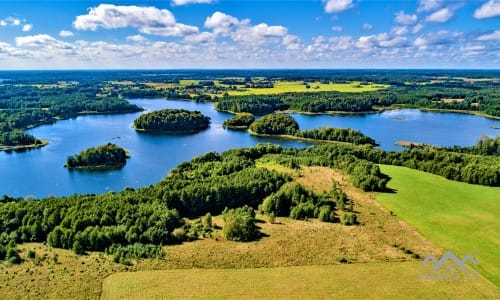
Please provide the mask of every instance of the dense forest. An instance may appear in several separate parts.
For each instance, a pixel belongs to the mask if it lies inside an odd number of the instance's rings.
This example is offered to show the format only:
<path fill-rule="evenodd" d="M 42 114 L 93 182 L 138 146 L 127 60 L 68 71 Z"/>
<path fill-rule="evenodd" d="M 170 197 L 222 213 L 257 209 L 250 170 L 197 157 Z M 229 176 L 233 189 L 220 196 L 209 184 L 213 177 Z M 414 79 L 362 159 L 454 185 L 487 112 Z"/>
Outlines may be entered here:
<path fill-rule="evenodd" d="M 226 128 L 241 129 L 245 129 L 249 127 L 255 120 L 255 117 L 250 113 L 238 113 L 233 117 L 224 121 L 223 123 L 223 127 Z"/>
<path fill-rule="evenodd" d="M 126 150 L 114 144 L 108 143 L 108 144 L 96 147 L 89 148 L 82 151 L 78 154 L 73 156 L 68 157 L 65 166 L 69 168 L 93 168 L 112 167 L 116 167 L 121 166 L 126 163 L 126 159 L 130 156 L 129 155 Z"/>
<path fill-rule="evenodd" d="M 150 132 L 182 132 L 199 131 L 208 128 L 210 122 L 210 118 L 205 116 L 198 111 L 190 111 L 182 109 L 164 109 L 141 115 L 134 121 L 133 125 L 136 130 Z"/>

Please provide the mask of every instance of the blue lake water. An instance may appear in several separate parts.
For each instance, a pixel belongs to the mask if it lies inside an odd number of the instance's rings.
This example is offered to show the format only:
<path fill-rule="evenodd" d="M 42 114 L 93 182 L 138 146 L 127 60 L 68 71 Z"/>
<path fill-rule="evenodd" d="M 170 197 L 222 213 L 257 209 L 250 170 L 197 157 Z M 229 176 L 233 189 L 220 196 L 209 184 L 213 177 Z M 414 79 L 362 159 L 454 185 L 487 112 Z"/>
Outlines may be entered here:
<path fill-rule="evenodd" d="M 181 162 L 190 160 L 194 156 L 210 151 L 223 151 L 230 148 L 251 146 L 261 143 L 277 143 L 286 147 L 304 147 L 309 145 L 304 143 L 279 139 L 254 137 L 243 131 L 233 131 L 222 128 L 223 121 L 231 117 L 231 114 L 215 111 L 212 104 L 186 101 L 160 100 L 130 100 L 148 111 L 166 108 L 181 108 L 200 111 L 211 118 L 211 124 L 209 129 L 195 134 L 183 135 L 146 134 L 137 132 L 131 128 L 133 121 L 143 112 L 117 115 L 89 115 L 38 127 L 28 131 L 35 136 L 49 141 L 49 145 L 40 149 L 23 152 L 0 152 L 0 195 L 45 197 L 50 195 L 61 196 L 76 193 L 103 193 L 109 191 L 119 191 L 127 187 L 136 188 L 156 183 L 167 175 L 169 171 Z M 319 126 L 346 127 L 357 129 L 372 137 L 385 149 L 396 150 L 401 149 L 393 144 L 397 141 L 403 140 L 440 145 L 473 145 L 484 134 L 492 136 L 499 135 L 500 131 L 491 127 L 500 126 L 500 121 L 472 115 L 449 113 L 423 112 L 411 109 L 384 112 L 379 114 L 355 115 L 312 115 L 292 114 L 302 129 L 314 128 Z M 67 157 L 75 154 L 86 148 L 101 145 L 109 142 L 117 144 L 130 152 L 131 157 L 122 169 L 104 172 L 70 171 L 63 167 Z"/>

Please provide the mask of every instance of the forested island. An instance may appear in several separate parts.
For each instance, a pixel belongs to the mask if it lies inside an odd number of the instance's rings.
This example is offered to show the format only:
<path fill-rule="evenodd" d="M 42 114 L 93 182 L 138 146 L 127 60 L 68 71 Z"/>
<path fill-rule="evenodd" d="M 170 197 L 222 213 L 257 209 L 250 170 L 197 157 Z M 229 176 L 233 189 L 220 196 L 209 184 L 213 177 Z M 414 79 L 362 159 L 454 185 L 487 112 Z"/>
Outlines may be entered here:
<path fill-rule="evenodd" d="M 141 115 L 134 121 L 133 126 L 135 130 L 146 132 L 175 133 L 197 132 L 208 128 L 211 119 L 198 111 L 190 111 L 182 109 L 164 109 Z"/>
<path fill-rule="evenodd" d="M 0 150 L 16 150 L 36 148 L 42 147 L 48 144 L 48 142 L 44 140 L 36 139 L 33 135 L 27 134 L 22 130 L 13 130 L 13 131 L 2 133 L 0 135 Z"/>
<path fill-rule="evenodd" d="M 114 168 L 118 168 L 122 166 L 126 163 L 126 159 L 130 157 L 130 156 L 126 150 L 112 143 L 108 143 L 108 144 L 96 147 L 92 147 L 82 151 L 78 154 L 73 156 L 68 157 L 65 166 L 70 169 L 78 168 L 81 169 L 95 169 Z"/>
<path fill-rule="evenodd" d="M 293 135 L 299 130 L 299 126 L 295 119 L 288 115 L 284 114 L 271 114 L 264 116 L 259 119 L 251 124 L 249 128 L 250 132 L 252 133 L 268 135 Z"/>
<path fill-rule="evenodd" d="M 247 129 L 255 120 L 255 118 L 253 114 L 249 113 L 238 113 L 233 117 L 224 121 L 223 126 L 224 128 L 235 129 Z"/>

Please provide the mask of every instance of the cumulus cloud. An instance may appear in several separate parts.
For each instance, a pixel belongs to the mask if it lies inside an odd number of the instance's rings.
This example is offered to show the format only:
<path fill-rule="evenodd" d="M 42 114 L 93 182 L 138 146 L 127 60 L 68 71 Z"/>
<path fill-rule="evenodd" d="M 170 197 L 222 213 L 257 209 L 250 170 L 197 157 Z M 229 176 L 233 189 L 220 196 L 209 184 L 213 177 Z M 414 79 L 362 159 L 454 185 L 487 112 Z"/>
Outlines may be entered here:
<path fill-rule="evenodd" d="M 417 12 L 426 12 L 436 10 L 443 6 L 441 5 L 443 4 L 441 0 L 420 0 L 419 3 L 419 7 L 417 8 Z"/>
<path fill-rule="evenodd" d="M 344 29 L 340 26 L 332 26 L 331 29 L 332 31 L 337 32 L 342 32 L 343 30 Z"/>
<path fill-rule="evenodd" d="M 0 20 L 0 26 L 7 26 L 7 22 L 4 20 Z"/>
<path fill-rule="evenodd" d="M 459 40 L 463 39 L 464 35 L 462 32 L 453 32 L 446 30 L 442 30 L 437 32 L 431 32 L 424 35 L 418 37 L 414 42 L 415 45 L 419 47 L 423 47 L 441 45 L 445 45 L 455 43 Z"/>
<path fill-rule="evenodd" d="M 405 35 L 407 34 L 409 30 L 407 26 L 396 26 L 391 29 L 391 33 L 395 35 Z"/>
<path fill-rule="evenodd" d="M 402 10 L 395 14 L 394 22 L 404 25 L 411 25 L 417 22 L 417 15 L 413 14 L 411 15 L 409 14 L 405 14 Z"/>
<path fill-rule="evenodd" d="M 482 41 L 500 41 L 500 30 L 496 30 L 493 32 L 488 34 L 482 35 L 477 38 L 477 40 Z"/>
<path fill-rule="evenodd" d="M 500 16 L 500 0 L 489 0 L 480 7 L 476 9 L 473 16 L 478 19 L 482 19 L 496 17 Z"/>
<path fill-rule="evenodd" d="M 62 30 L 59 32 L 59 36 L 64 37 L 71 37 L 73 36 L 73 32 L 66 30 Z"/>
<path fill-rule="evenodd" d="M 51 36 L 46 34 L 38 34 L 40 35 L 27 36 L 17 37 L 15 38 L 16 44 L 19 47 L 38 47 L 50 44 L 54 44 L 58 43 L 58 40 Z"/>
<path fill-rule="evenodd" d="M 330 13 L 339 13 L 347 10 L 353 7 L 354 6 L 352 0 L 323 0 L 325 12 Z"/>
<path fill-rule="evenodd" d="M 215 34 L 220 34 L 227 35 L 235 28 L 239 25 L 244 23 L 248 24 L 249 20 L 240 21 L 236 18 L 230 15 L 220 12 L 215 12 L 212 16 L 208 16 L 204 24 L 205 27 L 212 29 Z"/>
<path fill-rule="evenodd" d="M 30 30 L 34 27 L 33 26 L 32 24 L 26 24 L 22 26 L 22 30 L 23 32 L 27 32 L 32 31 Z"/>
<path fill-rule="evenodd" d="M 453 12 L 450 8 L 446 7 L 435 12 L 428 16 L 427 16 L 425 20 L 428 22 L 435 22 L 442 23 L 446 22 L 453 17 Z"/>
<path fill-rule="evenodd" d="M 173 0 L 172 3 L 173 5 L 182 6 L 180 5 L 195 4 L 207 4 L 215 2 L 217 0 Z"/>
<path fill-rule="evenodd" d="M 128 41 L 138 43 L 146 42 L 147 40 L 147 38 L 146 38 L 141 35 L 134 35 L 130 36 L 127 36 L 126 39 Z"/>
<path fill-rule="evenodd" d="M 203 43 L 201 44 L 213 42 L 215 40 L 216 36 L 214 33 L 208 32 L 200 32 L 200 33 L 189 35 L 185 37 L 185 41 L 195 43 Z"/>
<path fill-rule="evenodd" d="M 90 30 L 94 31 L 99 28 L 112 29 L 130 27 L 137 28 L 141 33 L 154 35 L 167 36 L 183 36 L 196 33 L 198 32 L 198 27 L 177 23 L 173 14 L 169 11 L 165 9 L 160 9 L 153 7 L 125 6 L 119 6 L 107 4 L 100 4 L 99 6 L 90 8 L 87 15 L 78 15 L 73 23 L 73 27 L 78 30 Z"/>
<path fill-rule="evenodd" d="M 373 25 L 366 23 L 364 23 L 362 28 L 364 29 L 362 30 L 369 31 L 373 29 Z"/>
<path fill-rule="evenodd" d="M 265 23 L 261 23 L 256 25 L 252 25 L 249 19 L 240 20 L 237 18 L 221 12 L 216 12 L 211 16 L 207 17 L 204 26 L 212 30 L 215 35 L 229 36 L 232 40 L 250 45 L 261 45 L 267 42 L 274 42 L 281 41 L 284 37 L 288 35 L 288 31 L 286 27 L 280 26 L 271 26 Z"/>

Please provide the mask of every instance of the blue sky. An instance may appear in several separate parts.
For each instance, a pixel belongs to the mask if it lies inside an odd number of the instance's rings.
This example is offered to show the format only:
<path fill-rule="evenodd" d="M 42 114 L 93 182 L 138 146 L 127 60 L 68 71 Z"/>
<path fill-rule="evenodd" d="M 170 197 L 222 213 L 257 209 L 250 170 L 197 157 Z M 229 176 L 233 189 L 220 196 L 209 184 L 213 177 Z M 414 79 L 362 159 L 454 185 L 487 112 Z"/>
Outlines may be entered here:
<path fill-rule="evenodd" d="M 496 68 L 500 68 L 500 0 L 480 0 L 460 1 L 438 0 L 396 1 L 362 0 L 182 0 L 131 1 L 0 1 L 0 69 L 57 69 L 210 68 Z"/>

